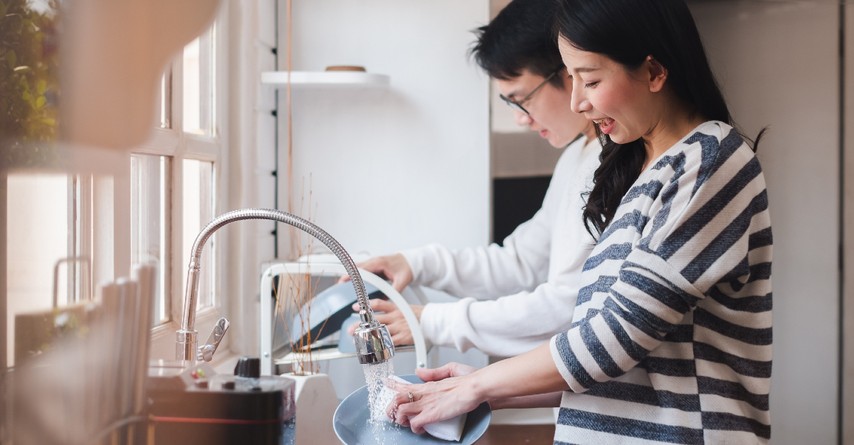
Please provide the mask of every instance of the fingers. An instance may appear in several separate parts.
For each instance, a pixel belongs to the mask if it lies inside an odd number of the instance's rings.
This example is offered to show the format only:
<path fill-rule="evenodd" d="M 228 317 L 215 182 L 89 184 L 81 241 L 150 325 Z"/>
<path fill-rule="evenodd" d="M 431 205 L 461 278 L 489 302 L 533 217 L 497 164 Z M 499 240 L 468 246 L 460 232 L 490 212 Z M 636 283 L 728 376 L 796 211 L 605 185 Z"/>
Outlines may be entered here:
<path fill-rule="evenodd" d="M 410 330 L 404 324 L 403 328 L 397 331 L 393 332 L 391 328 L 389 330 L 391 334 L 392 338 L 392 343 L 397 346 L 408 345 L 413 345 L 414 341 Z"/>
<path fill-rule="evenodd" d="M 376 299 L 370 299 L 368 303 L 372 311 L 379 312 L 399 312 L 396 305 L 392 302 L 386 300 L 380 299 L 374 298 Z M 354 311 L 358 312 L 361 308 L 358 302 L 351 306 Z"/>
<path fill-rule="evenodd" d="M 388 300 L 380 299 L 372 299 L 368 301 L 373 311 L 384 312 L 388 313 L 393 312 L 399 312 L 396 304 Z"/>
<path fill-rule="evenodd" d="M 390 417 L 396 424 L 406 427 L 410 427 L 410 418 L 416 414 L 419 408 L 416 406 L 417 398 L 416 394 L 410 389 L 404 389 L 403 391 L 396 394 L 390 405 L 395 407 Z"/>
<path fill-rule="evenodd" d="M 412 282 L 413 276 L 411 268 L 403 255 L 398 254 L 383 256 L 371 258 L 358 264 L 357 267 L 375 274 L 391 281 L 392 286 L 396 291 L 401 292 L 408 284 Z"/>
<path fill-rule="evenodd" d="M 430 381 L 436 381 L 445 379 L 452 376 L 451 372 L 447 364 L 439 368 L 416 368 L 415 371 L 416 375 L 425 382 Z"/>
<path fill-rule="evenodd" d="M 396 304 L 390 301 L 379 299 L 371 299 L 369 304 L 376 320 L 387 327 L 392 338 L 392 342 L 396 345 L 410 345 L 414 344 L 414 338 L 407 322 L 403 314 L 398 308 Z M 358 303 L 353 304 L 353 311 L 361 310 Z M 355 332 L 355 327 L 350 331 L 351 335 Z"/>
<path fill-rule="evenodd" d="M 416 375 L 424 381 L 433 381 L 442 380 L 451 377 L 457 377 L 470 374 L 476 370 L 476 368 L 458 363 L 454 362 L 450 362 L 438 368 L 419 368 L 415 369 Z"/>

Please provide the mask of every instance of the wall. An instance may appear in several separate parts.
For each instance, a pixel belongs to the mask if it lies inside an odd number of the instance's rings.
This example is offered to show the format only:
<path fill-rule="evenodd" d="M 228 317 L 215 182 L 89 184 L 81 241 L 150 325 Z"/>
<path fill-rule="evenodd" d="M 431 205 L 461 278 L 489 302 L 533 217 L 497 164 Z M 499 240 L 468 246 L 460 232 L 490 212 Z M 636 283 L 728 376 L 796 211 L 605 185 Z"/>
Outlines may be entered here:
<path fill-rule="evenodd" d="M 690 3 L 712 63 L 736 120 L 750 136 L 766 125 L 769 131 L 760 145 L 759 155 L 766 173 L 774 234 L 774 357 L 771 402 L 773 444 L 837 444 L 838 357 L 839 269 L 837 257 L 839 242 L 839 114 L 840 104 L 838 40 L 839 24 L 838 4 L 830 1 L 768 2 L 718 1 L 695 1 Z"/>
<path fill-rule="evenodd" d="M 844 89 L 844 111 L 843 115 L 844 143 L 843 158 L 840 164 L 844 170 L 842 179 L 843 201 L 843 256 L 844 262 L 843 283 L 854 283 L 854 261 L 844 259 L 854 258 L 854 238 L 849 230 L 854 226 L 854 181 L 848 180 L 854 173 L 854 140 L 852 136 L 854 125 L 854 86 L 848 84 Z M 844 10 L 844 50 L 843 54 L 845 78 L 850 79 L 854 70 L 852 66 L 854 59 L 854 11 L 846 6 Z M 841 338 L 847 338 L 854 328 L 854 309 L 850 302 L 854 301 L 854 285 L 843 286 L 843 330 Z M 843 342 L 842 355 L 844 360 L 843 365 L 844 372 L 842 382 L 852 382 L 854 378 L 854 341 Z M 851 418 L 850 414 L 854 409 L 854 389 L 850 383 L 844 383 L 840 391 L 843 397 L 842 412 L 842 419 Z M 843 420 L 841 443 L 854 443 L 854 422 Z"/>
<path fill-rule="evenodd" d="M 295 70 L 322 70 L 329 65 L 362 65 L 370 72 L 389 74 L 392 83 L 388 89 L 298 89 L 293 91 L 294 196 L 297 209 L 302 201 L 303 214 L 311 214 L 313 220 L 333 234 L 349 251 L 377 254 L 436 241 L 457 247 L 488 240 L 488 126 L 487 78 L 466 55 L 474 36 L 470 31 L 488 21 L 486 2 L 376 0 L 355 2 L 345 1 L 295 2 L 293 13 L 293 65 Z M 285 29 L 280 29 L 280 68 L 284 68 Z M 281 127 L 280 153 L 286 153 L 286 128 Z M 284 198 L 288 192 L 284 180 L 279 191 Z M 285 169 L 286 156 L 282 156 L 280 166 Z"/>

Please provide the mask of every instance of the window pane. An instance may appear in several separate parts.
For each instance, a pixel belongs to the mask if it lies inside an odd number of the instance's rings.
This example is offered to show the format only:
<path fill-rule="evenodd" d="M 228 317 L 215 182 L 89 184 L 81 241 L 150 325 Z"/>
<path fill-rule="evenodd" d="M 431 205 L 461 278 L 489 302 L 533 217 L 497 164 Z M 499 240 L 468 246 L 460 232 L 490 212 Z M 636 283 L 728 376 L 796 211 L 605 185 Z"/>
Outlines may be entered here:
<path fill-rule="evenodd" d="M 160 128 L 167 129 L 172 129 L 172 70 L 171 65 L 161 77 L 160 88 Z"/>
<path fill-rule="evenodd" d="M 183 160 L 183 253 L 183 266 L 188 267 L 193 244 L 198 234 L 214 217 L 214 179 L 213 163 L 195 160 Z M 207 240 L 203 250 L 200 264 L 198 304 L 197 310 L 217 304 L 214 293 L 215 273 L 215 255 L 217 234 Z M 182 281 L 186 286 L 186 269 Z"/>
<path fill-rule="evenodd" d="M 135 154 L 131 156 L 131 261 L 136 264 L 148 262 L 157 264 L 158 276 L 155 297 L 153 324 L 157 325 L 169 321 L 169 312 L 171 293 L 169 285 L 169 242 L 170 238 L 169 223 L 169 207 L 171 199 L 171 158 L 165 156 Z"/>
<path fill-rule="evenodd" d="M 216 84 L 215 71 L 215 41 L 216 29 L 215 24 L 204 34 L 186 46 L 183 52 L 183 128 L 185 132 L 209 136 L 215 136 L 212 123 L 216 121 L 214 113 L 216 100 L 214 87 Z"/>
<path fill-rule="evenodd" d="M 15 350 L 15 315 L 46 310 L 53 308 L 53 270 L 58 261 L 69 256 L 69 212 L 68 197 L 72 188 L 69 176 L 61 174 L 9 174 L 7 181 L 6 211 L 7 219 L 7 262 L 6 266 L 7 286 L 7 320 L 8 332 L 4 334 L 7 351 L 15 351 L 8 356 L 8 366 L 14 365 L 14 356 L 22 352 Z M 69 296 L 63 283 L 57 283 L 57 289 L 63 289 L 63 294 L 57 297 L 57 306 L 63 306 L 68 303 Z"/>

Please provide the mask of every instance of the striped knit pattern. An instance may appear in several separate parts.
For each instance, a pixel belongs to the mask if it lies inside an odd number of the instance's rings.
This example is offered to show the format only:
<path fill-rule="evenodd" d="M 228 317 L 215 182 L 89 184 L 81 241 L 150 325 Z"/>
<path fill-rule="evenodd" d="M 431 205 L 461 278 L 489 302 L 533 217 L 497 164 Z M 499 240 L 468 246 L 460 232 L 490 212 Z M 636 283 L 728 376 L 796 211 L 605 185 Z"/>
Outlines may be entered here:
<path fill-rule="evenodd" d="M 740 136 L 728 124 L 707 121 L 660 157 L 632 186 L 585 264 L 571 329 L 551 339 L 551 349 L 556 365 L 571 389 L 563 394 L 554 444 L 665 443 L 710 444 L 740 444 L 767 443 L 770 438 L 769 394 L 771 367 L 772 327 L 771 267 L 772 240 L 765 181 L 758 160 Z"/>

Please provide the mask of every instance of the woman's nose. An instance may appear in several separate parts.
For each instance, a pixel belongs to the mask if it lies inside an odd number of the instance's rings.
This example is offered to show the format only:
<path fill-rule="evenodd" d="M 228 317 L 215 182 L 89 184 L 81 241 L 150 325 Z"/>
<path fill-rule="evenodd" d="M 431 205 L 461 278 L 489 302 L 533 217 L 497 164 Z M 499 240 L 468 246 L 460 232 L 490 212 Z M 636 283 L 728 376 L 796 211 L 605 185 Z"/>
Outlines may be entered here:
<path fill-rule="evenodd" d="M 582 113 L 591 109 L 591 106 L 585 95 L 582 93 L 583 88 L 579 86 L 574 86 L 571 95 L 571 108 L 573 112 L 578 113 Z"/>

